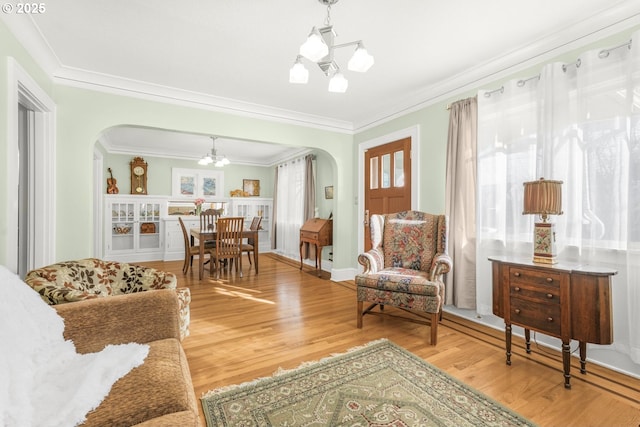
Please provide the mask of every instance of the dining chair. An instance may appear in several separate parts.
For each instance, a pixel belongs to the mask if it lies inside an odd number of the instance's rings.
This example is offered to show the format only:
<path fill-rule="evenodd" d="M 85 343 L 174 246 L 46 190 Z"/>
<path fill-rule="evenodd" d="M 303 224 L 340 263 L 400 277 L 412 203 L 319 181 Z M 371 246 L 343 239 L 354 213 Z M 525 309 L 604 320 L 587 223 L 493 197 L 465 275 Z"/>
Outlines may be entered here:
<path fill-rule="evenodd" d="M 242 276 L 242 262 L 241 253 L 242 236 L 244 221 L 244 217 L 222 217 L 217 219 L 215 246 L 209 250 L 211 262 L 210 274 L 212 275 L 215 268 L 216 273 L 216 279 L 220 279 L 220 274 L 221 266 L 219 266 L 219 262 L 228 260 L 227 266 L 230 272 L 235 260 L 235 269 L 237 274 L 238 270 L 241 278 Z"/>
<path fill-rule="evenodd" d="M 216 209 L 206 209 L 201 212 L 200 217 L 200 231 L 211 231 L 215 230 L 216 222 L 220 214 L 220 210 Z"/>
<path fill-rule="evenodd" d="M 218 209 L 208 208 L 210 209 L 203 210 L 200 215 L 200 231 L 214 231 L 216 227 L 216 223 L 219 217 L 222 213 L 224 209 Z M 207 240 L 205 243 L 206 247 L 211 247 L 215 246 L 215 241 L 211 240 Z"/>
<path fill-rule="evenodd" d="M 247 238 L 246 244 L 243 242 L 241 249 L 241 253 L 247 253 L 247 257 L 250 265 L 252 265 L 251 256 L 252 251 L 255 258 L 255 246 L 254 248 L 255 243 L 253 238 Z M 253 231 L 259 230 L 262 218 L 262 216 L 255 216 L 252 220 L 249 229 Z"/>
<path fill-rule="evenodd" d="M 183 272 L 185 275 L 193 264 L 193 256 L 199 256 L 199 245 L 191 245 L 189 234 L 183 221 L 180 217 L 178 219 L 182 230 L 184 241 L 185 252 L 185 256 L 183 266 Z M 207 250 L 214 246 L 211 244 L 205 243 L 205 253 L 209 253 Z M 205 264 L 209 262 L 211 260 L 205 260 Z M 206 247 L 209 246 L 209 248 Z"/>

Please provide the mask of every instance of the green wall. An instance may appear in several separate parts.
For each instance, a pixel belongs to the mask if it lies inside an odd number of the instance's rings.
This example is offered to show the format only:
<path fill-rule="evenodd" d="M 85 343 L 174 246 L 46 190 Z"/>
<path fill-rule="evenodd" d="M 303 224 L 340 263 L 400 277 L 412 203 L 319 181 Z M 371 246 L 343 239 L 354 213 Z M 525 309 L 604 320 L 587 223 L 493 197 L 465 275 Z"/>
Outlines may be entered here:
<path fill-rule="evenodd" d="M 194 160 L 160 157 L 142 156 L 148 166 L 148 195 L 172 195 L 172 168 L 178 168 L 213 171 L 220 171 L 224 173 L 224 187 L 222 193 L 224 197 L 229 197 L 230 190 L 241 189 L 243 185 L 243 179 L 256 179 L 260 181 L 260 197 L 273 198 L 274 168 L 270 167 L 261 167 L 235 164 L 231 164 L 222 168 L 216 168 L 200 165 Z M 104 165 L 104 174 L 103 185 L 105 194 L 107 186 L 106 180 L 109 175 L 107 168 L 111 168 L 121 194 L 130 194 L 130 163 L 134 156 L 118 154 L 105 154 L 103 161 Z"/>

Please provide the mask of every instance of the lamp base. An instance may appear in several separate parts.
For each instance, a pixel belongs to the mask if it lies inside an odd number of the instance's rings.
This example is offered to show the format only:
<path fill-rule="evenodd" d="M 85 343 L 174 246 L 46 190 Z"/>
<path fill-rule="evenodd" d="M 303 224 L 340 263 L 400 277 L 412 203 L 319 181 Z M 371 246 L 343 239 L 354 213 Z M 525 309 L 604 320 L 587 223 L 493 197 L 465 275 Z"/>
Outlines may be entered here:
<path fill-rule="evenodd" d="M 555 241 L 555 226 L 551 223 L 543 222 L 545 223 L 535 223 L 534 232 L 533 262 L 536 263 L 549 264 L 553 264 L 557 263 Z"/>

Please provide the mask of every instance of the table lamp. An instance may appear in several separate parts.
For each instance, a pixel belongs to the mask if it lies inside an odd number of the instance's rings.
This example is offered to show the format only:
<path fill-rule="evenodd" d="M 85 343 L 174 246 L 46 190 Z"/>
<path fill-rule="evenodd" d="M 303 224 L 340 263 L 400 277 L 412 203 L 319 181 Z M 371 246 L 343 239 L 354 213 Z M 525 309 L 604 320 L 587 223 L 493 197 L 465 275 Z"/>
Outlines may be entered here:
<path fill-rule="evenodd" d="M 550 180 L 546 180 L 541 177 L 538 181 L 524 182 L 524 207 L 523 214 L 529 214 L 540 215 L 542 222 L 536 221 L 534 228 L 533 262 L 538 263 L 553 264 L 557 263 L 556 257 L 555 230 L 554 224 L 547 221 L 549 215 L 562 215 L 562 193 L 561 189 L 562 181 Z"/>

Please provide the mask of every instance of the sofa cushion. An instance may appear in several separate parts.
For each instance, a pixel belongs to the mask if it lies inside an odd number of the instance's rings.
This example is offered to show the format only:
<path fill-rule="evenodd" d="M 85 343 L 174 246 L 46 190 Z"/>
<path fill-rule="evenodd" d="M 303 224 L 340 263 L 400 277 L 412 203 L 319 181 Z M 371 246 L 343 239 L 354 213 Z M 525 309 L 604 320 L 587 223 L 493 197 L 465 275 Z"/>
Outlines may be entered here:
<path fill-rule="evenodd" d="M 197 407 L 193 393 L 193 385 L 190 377 L 187 360 L 179 341 L 175 339 L 164 339 L 149 343 L 150 348 L 149 353 L 144 363 L 116 382 L 113 386 L 111 392 L 104 400 L 98 408 L 87 415 L 86 426 L 115 426 L 134 425 L 152 419 L 186 411 L 193 413 L 193 408 Z M 176 425 L 194 425 L 193 421 L 189 424 L 173 424 Z M 193 414 L 196 420 L 199 415 Z"/>
<path fill-rule="evenodd" d="M 432 296 L 438 296 L 441 292 L 442 282 L 435 282 L 429 281 L 427 272 L 397 267 L 386 268 L 375 273 L 363 274 L 356 275 L 356 285 L 383 291 L 396 291 L 410 294 Z"/>

